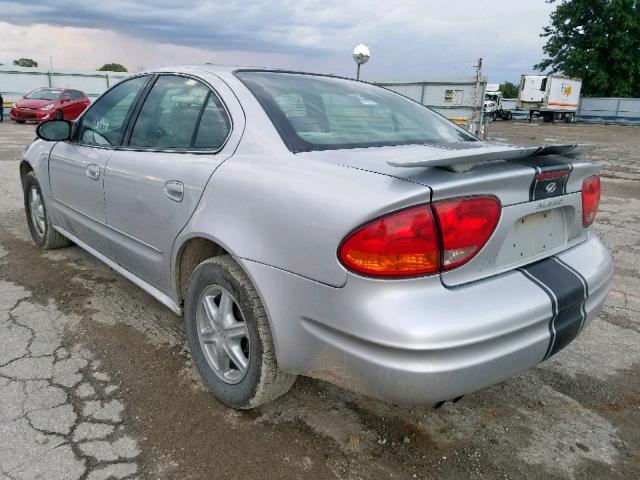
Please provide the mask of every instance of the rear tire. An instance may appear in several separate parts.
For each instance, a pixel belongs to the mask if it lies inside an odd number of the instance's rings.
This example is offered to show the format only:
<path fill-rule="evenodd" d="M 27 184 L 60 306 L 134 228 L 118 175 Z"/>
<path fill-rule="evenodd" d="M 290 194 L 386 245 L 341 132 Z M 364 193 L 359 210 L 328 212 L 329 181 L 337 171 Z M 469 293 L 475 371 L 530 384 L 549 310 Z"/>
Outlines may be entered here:
<path fill-rule="evenodd" d="M 225 255 L 206 260 L 196 267 L 189 279 L 185 301 L 185 330 L 194 361 L 204 382 L 217 399 L 229 406 L 238 409 L 250 409 L 273 400 L 286 393 L 295 382 L 296 376 L 282 371 L 277 364 L 272 336 L 266 313 L 259 297 L 249 278 L 231 256 Z M 230 305 L 227 309 L 222 305 Z"/>
<path fill-rule="evenodd" d="M 71 242 L 65 237 L 53 228 L 50 222 L 41 189 L 39 183 L 34 174 L 30 172 L 23 177 L 23 186 L 25 210 L 28 226 L 34 243 L 42 249 L 47 250 L 62 248 L 69 246 Z"/>

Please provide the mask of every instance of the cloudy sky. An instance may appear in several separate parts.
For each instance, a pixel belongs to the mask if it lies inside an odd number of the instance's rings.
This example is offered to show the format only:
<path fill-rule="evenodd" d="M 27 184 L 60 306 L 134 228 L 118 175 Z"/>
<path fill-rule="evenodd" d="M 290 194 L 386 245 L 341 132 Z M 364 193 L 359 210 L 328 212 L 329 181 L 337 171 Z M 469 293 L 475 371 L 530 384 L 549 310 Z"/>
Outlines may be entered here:
<path fill-rule="evenodd" d="M 363 78 L 367 80 L 432 78 L 439 76 L 467 76 L 473 74 L 473 65 L 478 57 L 484 57 L 484 71 L 490 81 L 517 80 L 521 74 L 531 72 L 533 65 L 541 59 L 543 40 L 538 36 L 554 8 L 542 0 L 497 0 L 481 2 L 474 0 L 223 0 L 216 1 L 171 0 L 0 0 L 0 63 L 9 64 L 16 58 L 29 57 L 48 67 L 51 58 L 55 69 L 94 69 L 108 62 L 122 63 L 132 71 L 164 65 L 208 62 L 230 64 L 272 66 L 352 76 L 355 68 L 350 52 L 357 43 L 366 43 L 371 49 L 372 58 L 363 68 Z"/>

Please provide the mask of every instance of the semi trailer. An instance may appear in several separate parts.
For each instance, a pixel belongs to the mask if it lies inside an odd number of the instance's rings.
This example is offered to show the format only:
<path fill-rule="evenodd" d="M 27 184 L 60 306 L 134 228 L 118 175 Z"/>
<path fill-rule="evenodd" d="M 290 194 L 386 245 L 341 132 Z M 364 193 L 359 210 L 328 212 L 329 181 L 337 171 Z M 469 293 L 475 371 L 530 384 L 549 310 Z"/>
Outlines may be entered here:
<path fill-rule="evenodd" d="M 575 121 L 577 109 L 579 104 L 581 86 L 582 80 L 561 75 L 522 75 L 519 88 L 517 108 L 529 112 L 529 122 L 534 116 L 541 117 L 544 122 L 553 122 L 558 119 L 568 123 Z"/>

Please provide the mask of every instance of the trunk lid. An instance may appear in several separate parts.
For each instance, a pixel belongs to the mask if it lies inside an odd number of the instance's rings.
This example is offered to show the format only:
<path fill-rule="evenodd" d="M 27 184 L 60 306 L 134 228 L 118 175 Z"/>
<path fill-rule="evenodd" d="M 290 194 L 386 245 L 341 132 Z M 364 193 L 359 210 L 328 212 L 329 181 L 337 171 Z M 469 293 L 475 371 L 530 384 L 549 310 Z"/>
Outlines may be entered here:
<path fill-rule="evenodd" d="M 476 195 L 493 195 L 500 200 L 502 207 L 501 218 L 492 236 L 480 252 L 466 264 L 441 274 L 442 282 L 448 286 L 457 286 L 511 270 L 563 251 L 585 240 L 589 231 L 582 226 L 581 188 L 583 180 L 599 171 L 599 167 L 591 163 L 559 154 L 578 153 L 586 149 L 574 146 L 527 146 L 519 147 L 473 142 L 474 147 L 407 146 L 318 151 L 296 154 L 301 157 L 309 157 L 334 163 L 347 167 L 373 172 L 424 185 L 431 188 L 431 202 L 449 198 Z M 450 171 L 461 166 L 463 171 Z"/>

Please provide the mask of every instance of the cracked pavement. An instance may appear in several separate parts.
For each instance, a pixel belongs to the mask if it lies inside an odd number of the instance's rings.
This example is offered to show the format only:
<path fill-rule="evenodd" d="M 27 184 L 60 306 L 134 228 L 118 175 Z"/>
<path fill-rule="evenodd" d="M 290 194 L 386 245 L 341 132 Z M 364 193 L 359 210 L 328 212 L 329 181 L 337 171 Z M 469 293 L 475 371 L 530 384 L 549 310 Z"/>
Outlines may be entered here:
<path fill-rule="evenodd" d="M 3 333 L 0 347 L 0 474 L 8 479 L 17 480 L 38 479 L 79 479 L 98 480 L 112 478 L 133 478 L 138 471 L 137 458 L 140 453 L 137 441 L 129 435 L 122 418 L 124 406 L 118 398 L 118 386 L 110 383 L 109 375 L 103 371 L 91 352 L 76 345 L 67 347 L 64 341 L 65 330 L 74 326 L 78 320 L 59 311 L 53 301 L 43 305 L 35 301 L 28 290 L 13 283 L 0 281 L 0 329 Z"/>
<path fill-rule="evenodd" d="M 435 410 L 428 407 L 402 407 L 364 398 L 319 381 L 300 377 L 289 394 L 273 403 L 250 412 L 234 412 L 215 401 L 202 386 L 187 349 L 181 320 L 145 293 L 77 247 L 42 252 L 32 245 L 25 222 L 17 167 L 22 150 L 33 138 L 33 125 L 0 124 L 0 479 L 103 479 L 136 478 L 157 480 L 299 478 L 336 479 L 518 478 L 571 480 L 581 478 L 627 479 L 640 477 L 640 138 L 640 128 L 591 125 L 558 125 L 497 122 L 489 126 L 489 137 L 504 142 L 595 143 L 600 147 L 590 157 L 603 165 L 603 201 L 594 227 L 614 254 L 615 266 L 613 289 L 601 314 L 574 343 L 546 362 L 507 381 Z"/>

